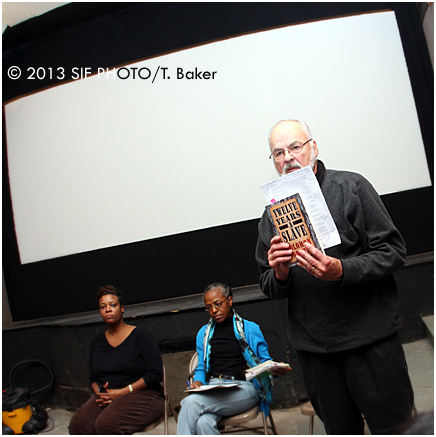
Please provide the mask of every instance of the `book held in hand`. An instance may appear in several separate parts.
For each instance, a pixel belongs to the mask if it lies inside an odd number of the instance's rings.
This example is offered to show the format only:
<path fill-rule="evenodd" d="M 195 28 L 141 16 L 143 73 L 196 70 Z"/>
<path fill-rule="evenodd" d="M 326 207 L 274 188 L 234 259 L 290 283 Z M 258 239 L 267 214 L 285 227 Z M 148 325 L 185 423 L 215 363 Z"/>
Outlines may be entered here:
<path fill-rule="evenodd" d="M 259 365 L 245 370 L 246 376 L 246 380 L 248 381 L 261 374 L 265 373 L 272 374 L 272 370 L 280 368 L 286 369 L 290 369 L 290 367 L 288 363 L 278 362 L 274 362 L 276 361 L 269 360 Z"/>
<path fill-rule="evenodd" d="M 296 193 L 272 204 L 266 206 L 270 220 L 272 222 L 275 235 L 280 236 L 282 242 L 289 243 L 293 253 L 292 259 L 287 263 L 291 267 L 297 265 L 296 252 L 300 250 L 306 250 L 304 244 L 305 242 L 313 245 L 323 252 L 323 249 L 319 241 L 312 223 L 302 201 L 300 194 Z"/>
<path fill-rule="evenodd" d="M 299 193 L 304 202 L 305 209 L 310 217 L 311 222 L 316 231 L 318 239 L 324 250 L 342 243 L 341 242 L 340 236 L 327 205 L 319 184 L 313 171 L 310 166 L 307 166 L 277 178 L 261 186 L 267 204 L 273 204 L 287 197 L 293 193 Z"/>

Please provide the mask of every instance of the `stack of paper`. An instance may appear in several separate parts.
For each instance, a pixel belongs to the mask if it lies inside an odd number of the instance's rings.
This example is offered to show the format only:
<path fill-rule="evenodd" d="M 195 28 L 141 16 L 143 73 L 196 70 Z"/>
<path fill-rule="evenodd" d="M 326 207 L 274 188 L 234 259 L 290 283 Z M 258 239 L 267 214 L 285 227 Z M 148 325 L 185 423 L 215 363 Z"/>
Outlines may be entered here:
<path fill-rule="evenodd" d="M 184 390 L 186 392 L 202 392 L 212 390 L 229 388 L 236 387 L 241 383 L 235 382 L 231 382 L 233 383 L 213 384 L 209 385 L 207 384 L 201 385 L 201 386 L 197 388 L 193 388 Z"/>

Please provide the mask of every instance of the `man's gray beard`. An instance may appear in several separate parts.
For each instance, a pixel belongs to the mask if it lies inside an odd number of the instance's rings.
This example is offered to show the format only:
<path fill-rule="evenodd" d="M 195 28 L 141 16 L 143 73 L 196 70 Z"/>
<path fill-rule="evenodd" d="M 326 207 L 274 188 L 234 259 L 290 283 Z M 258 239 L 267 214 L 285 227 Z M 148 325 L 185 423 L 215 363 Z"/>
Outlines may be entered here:
<path fill-rule="evenodd" d="M 287 170 L 292 169 L 299 169 L 303 168 L 303 166 L 297 162 L 297 163 L 285 165 L 281 174 L 279 172 L 280 176 L 283 176 L 287 174 Z M 316 157 L 313 148 L 311 153 L 309 165 L 313 171 L 315 166 L 316 161 Z"/>
<path fill-rule="evenodd" d="M 285 165 L 282 172 L 280 176 L 282 176 L 286 175 L 288 170 L 293 169 L 299 169 L 303 168 L 301 164 L 297 163 L 293 164 L 291 164 Z"/>

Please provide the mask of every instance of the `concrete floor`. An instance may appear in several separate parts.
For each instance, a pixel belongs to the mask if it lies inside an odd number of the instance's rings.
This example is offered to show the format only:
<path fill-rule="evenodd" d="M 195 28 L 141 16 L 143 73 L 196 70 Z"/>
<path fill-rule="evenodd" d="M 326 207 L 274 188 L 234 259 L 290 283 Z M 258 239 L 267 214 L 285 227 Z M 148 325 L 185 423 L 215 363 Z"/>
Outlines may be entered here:
<path fill-rule="evenodd" d="M 409 372 L 415 392 L 415 405 L 418 413 L 434 409 L 434 358 L 432 340 L 426 339 L 404 345 L 404 348 L 409 368 Z M 309 417 L 302 415 L 299 407 L 289 409 L 277 410 L 273 410 L 273 416 L 279 435 L 308 435 L 309 431 Z M 72 413 L 66 411 L 61 409 L 51 409 L 47 411 L 50 419 L 45 430 L 41 432 L 50 435 L 68 435 L 68 424 Z M 320 420 L 316 417 L 314 423 L 314 435 L 325 435 L 325 430 Z M 139 434 L 160 435 L 164 434 L 163 423 L 152 431 Z M 176 434 L 176 425 L 173 417 L 169 417 L 169 434 L 173 435 Z M 236 434 L 238 435 L 255 434 L 262 434 L 262 432 L 244 431 Z M 259 417 L 251 423 L 261 425 L 261 418 Z M 370 434 L 368 430 L 364 434 Z"/>
<path fill-rule="evenodd" d="M 274 421 L 279 435 L 308 435 L 309 431 L 309 417 L 302 415 L 299 407 L 290 409 L 272 411 Z M 53 418 L 54 424 L 54 428 L 49 431 L 44 431 L 44 434 L 53 435 L 68 435 L 67 427 L 72 414 L 64 410 L 58 409 L 48 410 L 49 417 Z M 314 425 L 314 435 L 325 435 L 325 431 L 321 422 L 318 418 L 315 418 Z M 145 433 L 137 433 L 147 435 L 164 435 L 164 428 L 163 423 L 152 431 Z M 176 424 L 174 418 L 169 417 L 169 435 L 176 435 Z M 251 435 L 256 434 L 261 435 L 264 433 L 261 431 L 245 431 L 232 434 L 230 435 Z M 262 426 L 262 421 L 260 416 L 254 421 L 250 422 L 250 426 Z M 46 429 L 51 429 L 53 425 L 50 420 Z"/>

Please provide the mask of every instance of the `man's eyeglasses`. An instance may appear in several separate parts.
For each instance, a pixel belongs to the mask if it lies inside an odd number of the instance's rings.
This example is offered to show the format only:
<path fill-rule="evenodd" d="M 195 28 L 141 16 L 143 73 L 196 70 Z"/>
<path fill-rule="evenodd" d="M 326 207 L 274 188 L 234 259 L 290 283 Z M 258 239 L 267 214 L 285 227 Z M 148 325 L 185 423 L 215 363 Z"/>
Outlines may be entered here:
<path fill-rule="evenodd" d="M 217 303 L 212 304 L 211 306 L 207 306 L 204 308 L 206 312 L 209 312 L 213 309 L 211 308 L 219 309 L 223 304 L 230 296 L 228 296 L 224 301 Z"/>
<path fill-rule="evenodd" d="M 286 152 L 297 155 L 301 152 L 303 148 L 308 142 L 312 141 L 312 139 L 308 140 L 302 144 L 299 142 L 295 142 L 289 147 L 285 149 L 277 149 L 273 151 L 273 152 L 269 157 L 269 159 L 273 158 L 275 162 L 280 162 L 285 160 Z"/>

